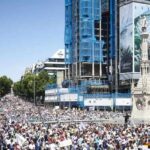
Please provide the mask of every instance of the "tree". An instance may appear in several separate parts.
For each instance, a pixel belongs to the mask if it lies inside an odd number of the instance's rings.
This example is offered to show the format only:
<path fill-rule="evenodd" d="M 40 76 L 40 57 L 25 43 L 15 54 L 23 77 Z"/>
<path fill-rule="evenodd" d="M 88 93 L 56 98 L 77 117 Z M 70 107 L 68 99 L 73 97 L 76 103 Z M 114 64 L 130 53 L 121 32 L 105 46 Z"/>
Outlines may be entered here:
<path fill-rule="evenodd" d="M 1 77 L 0 78 L 0 96 L 3 96 L 7 94 L 11 91 L 11 87 L 13 83 L 13 81 L 9 78 L 7 76 L 3 76 Z"/>
<path fill-rule="evenodd" d="M 45 71 L 41 71 L 37 77 L 35 78 L 36 80 L 36 95 L 38 98 L 39 99 L 43 102 L 45 93 L 45 88 L 47 84 L 57 83 L 56 82 L 56 77 L 54 78 L 53 76 L 49 77 L 48 73 Z"/>
<path fill-rule="evenodd" d="M 21 91 L 22 87 L 21 86 L 21 82 L 19 81 L 17 82 L 13 85 L 13 91 L 15 95 L 21 96 Z"/>
<path fill-rule="evenodd" d="M 42 71 L 37 75 L 30 73 L 24 75 L 21 79 L 21 80 L 15 83 L 13 88 L 14 92 L 14 94 L 19 96 L 27 98 L 29 101 L 30 99 L 33 100 L 34 98 L 34 89 L 35 91 L 36 98 L 41 100 L 42 101 L 44 100 L 45 88 L 46 85 L 51 83 L 55 83 L 56 81 L 56 77 L 49 77 L 48 73 L 46 71 Z"/>
<path fill-rule="evenodd" d="M 33 99 L 33 92 L 34 78 L 34 74 L 30 73 L 28 73 L 21 77 L 21 80 L 15 83 L 14 84 L 13 88 L 14 94 L 20 96 L 20 97 L 24 97 L 28 99 Z"/>

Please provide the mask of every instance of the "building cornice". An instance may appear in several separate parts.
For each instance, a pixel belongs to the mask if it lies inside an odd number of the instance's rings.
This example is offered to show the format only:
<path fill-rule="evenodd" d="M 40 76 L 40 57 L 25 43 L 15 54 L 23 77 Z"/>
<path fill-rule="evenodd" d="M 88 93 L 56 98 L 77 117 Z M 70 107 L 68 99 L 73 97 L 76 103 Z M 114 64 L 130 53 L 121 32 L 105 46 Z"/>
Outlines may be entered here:
<path fill-rule="evenodd" d="M 150 1 L 142 0 L 122 0 L 119 5 L 120 7 L 134 2 L 137 3 L 146 4 L 150 5 Z"/>

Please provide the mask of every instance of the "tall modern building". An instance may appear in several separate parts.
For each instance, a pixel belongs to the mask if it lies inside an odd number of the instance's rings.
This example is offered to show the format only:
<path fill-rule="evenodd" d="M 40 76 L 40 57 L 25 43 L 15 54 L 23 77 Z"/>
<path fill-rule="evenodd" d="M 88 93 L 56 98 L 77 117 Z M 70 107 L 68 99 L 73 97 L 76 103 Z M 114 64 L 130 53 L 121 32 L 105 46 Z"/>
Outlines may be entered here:
<path fill-rule="evenodd" d="M 129 92 L 132 80 L 136 82 L 139 78 L 140 72 L 140 49 L 139 45 L 140 41 L 140 37 L 136 35 L 140 32 L 138 28 L 139 21 L 136 20 L 145 13 L 148 17 L 149 13 L 150 0 L 65 0 L 65 43 L 66 63 L 69 68 L 68 74 L 68 78 L 80 82 L 78 81 L 97 79 L 104 80 L 109 82 L 109 88 L 111 92 Z"/>
<path fill-rule="evenodd" d="M 117 0 L 65 0 L 65 49 L 66 63 L 68 66 L 68 73 L 67 75 L 68 79 L 71 79 L 80 84 L 80 82 L 90 80 L 95 80 L 108 81 L 112 84 L 108 88 L 113 91 L 116 86 L 118 86 L 118 70 L 117 72 L 118 57 L 116 52 L 118 52 L 118 40 L 117 36 L 118 30 L 118 22 L 117 18 L 119 5 Z"/>
<path fill-rule="evenodd" d="M 66 60 L 66 64 L 71 67 L 69 67 L 68 77 L 69 77 L 74 80 L 79 81 L 81 80 L 98 79 L 102 76 L 102 67 L 103 55 L 102 50 L 104 43 L 101 38 L 101 7 L 100 0 L 66 0 L 65 3 L 66 16 L 65 17 L 66 24 L 65 29 L 65 40 Z"/>

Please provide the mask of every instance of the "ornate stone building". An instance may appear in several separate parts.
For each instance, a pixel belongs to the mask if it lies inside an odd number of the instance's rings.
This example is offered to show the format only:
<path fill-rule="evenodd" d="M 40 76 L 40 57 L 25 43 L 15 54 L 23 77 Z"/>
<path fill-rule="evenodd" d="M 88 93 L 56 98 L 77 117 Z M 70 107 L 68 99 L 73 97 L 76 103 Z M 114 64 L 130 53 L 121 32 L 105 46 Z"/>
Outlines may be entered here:
<path fill-rule="evenodd" d="M 132 85 L 132 90 L 133 96 L 132 95 L 133 102 L 133 104 L 132 119 L 134 119 L 146 121 L 150 121 L 150 61 L 148 55 L 148 50 L 149 44 L 148 40 L 149 36 L 149 33 L 147 33 L 147 23 L 146 18 L 144 15 L 141 19 L 141 39 L 142 37 L 141 46 L 141 69 L 141 76 L 136 87 L 133 87 Z"/>

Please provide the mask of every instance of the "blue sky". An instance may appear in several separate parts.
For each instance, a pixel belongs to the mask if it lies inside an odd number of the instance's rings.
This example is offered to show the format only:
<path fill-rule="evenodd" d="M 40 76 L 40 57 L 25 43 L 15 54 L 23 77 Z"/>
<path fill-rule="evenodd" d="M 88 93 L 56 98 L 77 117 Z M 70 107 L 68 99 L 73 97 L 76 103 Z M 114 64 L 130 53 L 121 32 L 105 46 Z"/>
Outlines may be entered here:
<path fill-rule="evenodd" d="M 24 72 L 26 67 L 30 66 L 35 63 L 39 60 L 43 60 L 53 55 L 56 50 L 64 48 L 64 0 L 0 0 L 0 76 L 6 75 L 15 81 L 19 80 L 21 76 Z"/>

